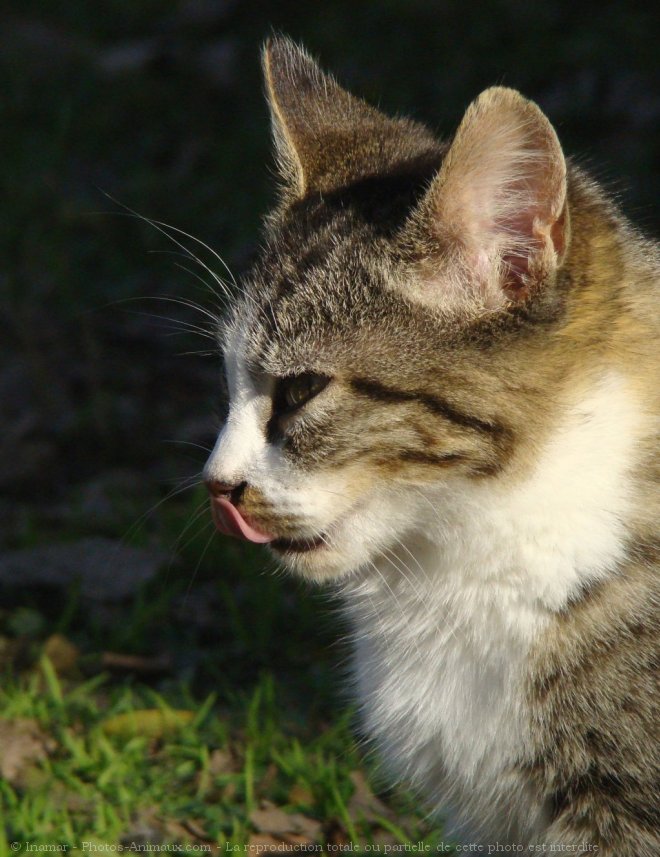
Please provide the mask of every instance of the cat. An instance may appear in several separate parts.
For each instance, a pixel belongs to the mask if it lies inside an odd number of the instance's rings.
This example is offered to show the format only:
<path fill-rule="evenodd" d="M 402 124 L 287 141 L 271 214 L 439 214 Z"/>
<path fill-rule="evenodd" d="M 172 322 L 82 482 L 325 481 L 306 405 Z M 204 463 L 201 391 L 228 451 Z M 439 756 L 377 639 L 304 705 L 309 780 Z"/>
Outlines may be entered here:
<path fill-rule="evenodd" d="M 336 586 L 355 633 L 354 685 L 366 732 L 372 737 L 391 776 L 413 786 L 463 840 L 507 848 L 599 853 L 600 857 L 648 857 L 660 854 L 657 711 L 658 495 L 658 249 L 638 234 L 594 180 L 565 158 L 553 127 L 538 106 L 510 88 L 487 88 L 469 107 L 450 144 L 406 118 L 390 118 L 344 90 L 298 46 L 278 36 L 264 48 L 263 61 L 280 181 L 278 204 L 266 219 L 263 249 L 219 331 L 229 395 L 229 413 L 204 471 L 218 530 L 268 546 L 285 566 L 307 579 Z"/>

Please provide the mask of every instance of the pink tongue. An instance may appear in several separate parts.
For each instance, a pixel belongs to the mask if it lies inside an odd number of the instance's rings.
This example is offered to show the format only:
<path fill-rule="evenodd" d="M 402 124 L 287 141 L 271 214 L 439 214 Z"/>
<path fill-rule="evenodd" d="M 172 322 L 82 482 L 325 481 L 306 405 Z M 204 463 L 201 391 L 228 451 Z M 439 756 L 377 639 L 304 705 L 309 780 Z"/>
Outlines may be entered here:
<path fill-rule="evenodd" d="M 213 516 L 216 527 L 221 533 L 229 535 L 256 543 L 264 544 L 272 541 L 274 537 L 258 531 L 247 522 L 233 504 L 225 498 L 213 498 L 211 502 Z"/>

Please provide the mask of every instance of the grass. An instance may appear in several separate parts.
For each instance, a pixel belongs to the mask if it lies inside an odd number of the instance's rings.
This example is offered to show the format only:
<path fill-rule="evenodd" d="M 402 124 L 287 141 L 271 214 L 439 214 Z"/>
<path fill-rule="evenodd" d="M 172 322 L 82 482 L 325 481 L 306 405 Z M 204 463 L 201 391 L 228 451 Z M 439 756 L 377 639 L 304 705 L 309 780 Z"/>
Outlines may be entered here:
<path fill-rule="evenodd" d="M 115 535 L 127 532 L 134 545 L 179 542 L 178 559 L 138 592 L 130 604 L 91 609 L 74 587 L 56 599 L 49 590 L 7 597 L 0 618 L 0 639 L 7 654 L 0 694 L 0 760 L 3 754 L 2 723 L 35 724 L 48 747 L 34 759 L 28 753 L 18 772 L 0 783 L 0 857 L 16 842 L 33 847 L 108 847 L 137 842 L 217 849 L 274 844 L 290 849 L 314 843 L 361 849 L 437 841 L 441 832 L 427 823 L 405 794 L 387 794 L 385 812 L 367 782 L 380 783 L 375 765 L 356 744 L 355 718 L 334 668 L 346 655 L 341 625 L 325 595 L 274 574 L 259 549 L 210 535 L 206 515 L 188 528 L 204 496 L 198 487 L 136 520 L 133 502 L 116 500 Z M 147 658 L 167 654 L 172 664 L 163 675 L 103 671 L 102 654 L 109 651 Z M 281 817 L 268 821 L 273 809 L 305 819 L 304 833 L 278 833 Z M 69 541 L 89 534 L 88 524 L 73 508 L 66 535 Z M 64 661 L 53 647 L 54 636 L 77 648 Z M 47 523 L 36 517 L 24 543 L 32 547 L 34 531 L 43 534 Z M 212 623 L 196 612 L 205 603 L 212 609 Z M 184 712 L 188 719 L 179 723 L 174 712 Z M 45 651 L 55 651 L 52 664 Z"/>
<path fill-rule="evenodd" d="M 212 695 L 200 704 L 184 685 L 166 697 L 145 686 L 112 686 L 107 676 L 100 675 L 81 683 L 62 682 L 48 661 L 42 658 L 37 669 L 19 681 L 8 681 L 0 693 L 4 718 L 34 720 L 52 742 L 48 756 L 23 768 L 19 784 L 1 783 L 0 854 L 8 853 L 9 843 L 80 848 L 83 841 L 119 845 L 138 840 L 161 844 L 193 843 L 227 849 L 249 843 L 256 832 L 251 817 L 265 799 L 284 811 L 302 813 L 306 819 L 320 821 L 316 842 L 341 831 L 341 841 L 362 848 L 377 843 L 384 830 L 397 842 L 435 841 L 438 834 L 409 816 L 406 831 L 389 819 L 371 815 L 367 822 L 353 815 L 349 807 L 354 786 L 351 776 L 362 764 L 351 733 L 349 714 L 342 715 L 312 737 L 302 737 L 292 723 L 287 724 L 278 703 L 272 677 L 265 676 L 249 696 L 235 699 L 229 707 L 219 707 Z M 144 709 L 172 713 L 174 705 L 195 712 L 189 722 L 176 727 L 166 717 L 159 729 L 145 728 Z"/>

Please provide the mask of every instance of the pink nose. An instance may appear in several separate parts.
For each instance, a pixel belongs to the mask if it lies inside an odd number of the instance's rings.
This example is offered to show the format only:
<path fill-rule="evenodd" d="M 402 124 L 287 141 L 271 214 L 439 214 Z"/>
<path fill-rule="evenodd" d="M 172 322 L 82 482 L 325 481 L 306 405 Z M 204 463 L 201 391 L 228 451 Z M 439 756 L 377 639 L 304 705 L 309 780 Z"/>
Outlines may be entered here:
<path fill-rule="evenodd" d="M 214 523 L 219 532 L 255 543 L 264 544 L 272 541 L 274 537 L 258 530 L 247 521 L 230 498 L 238 494 L 237 488 L 245 486 L 230 486 L 211 479 L 207 484 L 211 499 L 211 507 Z"/>

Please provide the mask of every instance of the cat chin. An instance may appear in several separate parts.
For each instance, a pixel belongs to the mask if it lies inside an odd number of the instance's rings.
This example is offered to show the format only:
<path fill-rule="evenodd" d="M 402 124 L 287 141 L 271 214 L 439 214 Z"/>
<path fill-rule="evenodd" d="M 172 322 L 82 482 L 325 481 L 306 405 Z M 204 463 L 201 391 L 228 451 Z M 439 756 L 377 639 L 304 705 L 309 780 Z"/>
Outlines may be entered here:
<path fill-rule="evenodd" d="M 335 581 L 348 575 L 360 564 L 359 559 L 351 556 L 349 552 L 325 544 L 303 552 L 282 550 L 271 547 L 271 551 L 277 558 L 291 572 L 313 582 L 324 583 Z"/>
<path fill-rule="evenodd" d="M 320 583 L 327 583 L 346 578 L 363 570 L 368 571 L 382 551 L 393 547 L 405 533 L 413 529 L 420 519 L 419 500 L 415 497 L 408 497 L 406 503 L 401 493 L 367 492 L 355 502 L 327 527 L 323 535 L 316 540 L 310 540 L 305 544 L 304 540 L 292 543 L 272 542 L 267 546 L 282 564 L 290 571 L 308 580 Z"/>

